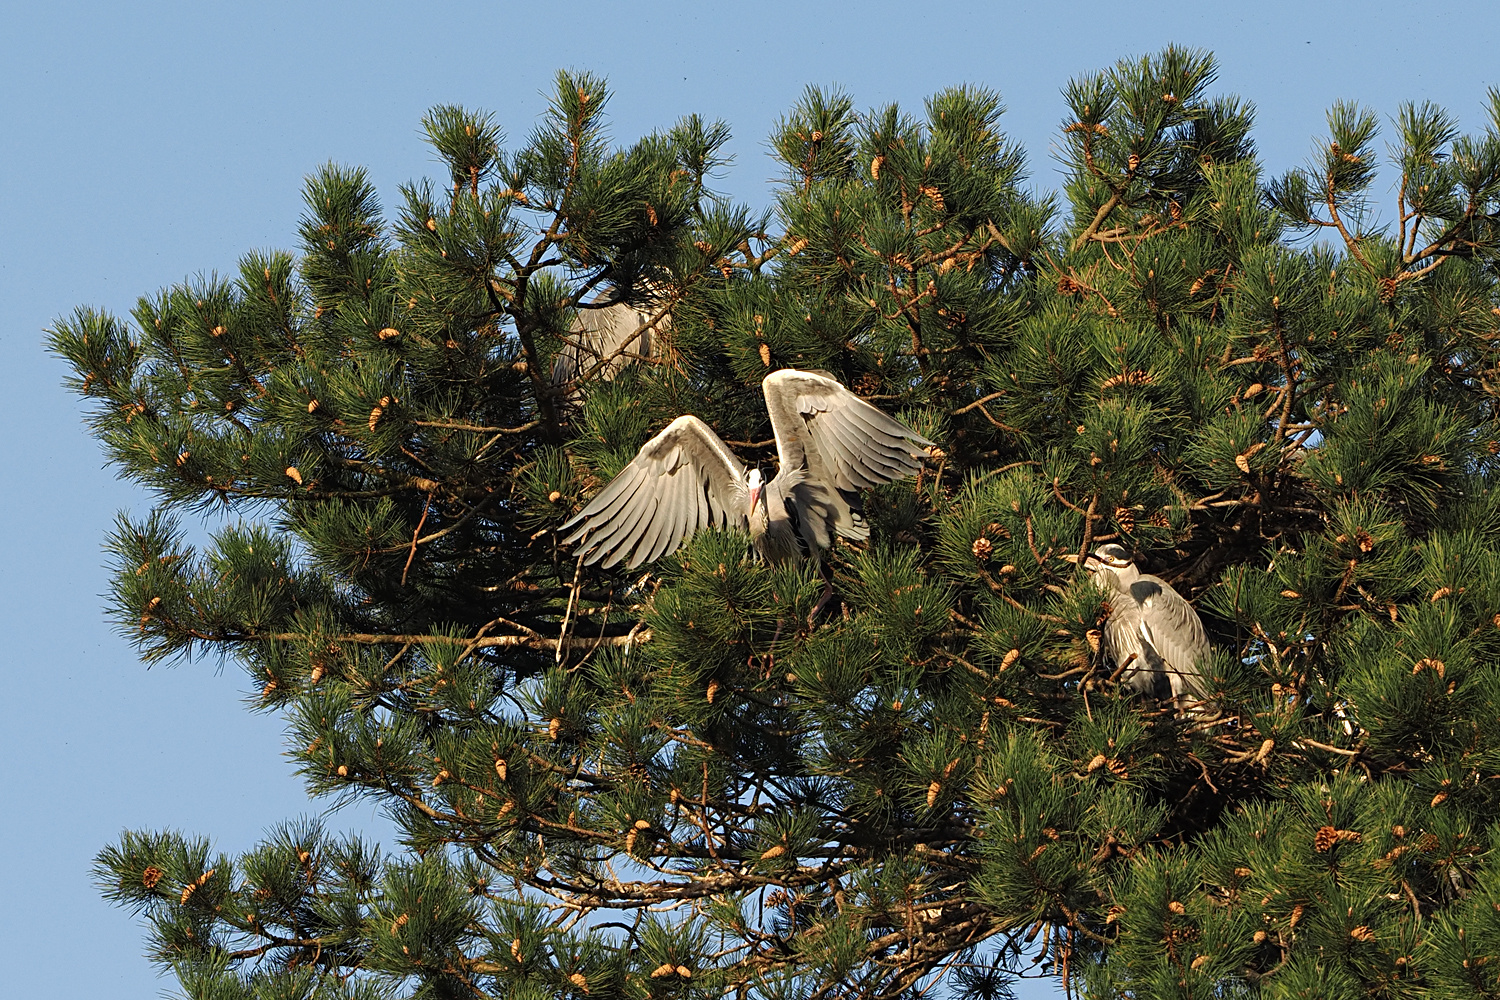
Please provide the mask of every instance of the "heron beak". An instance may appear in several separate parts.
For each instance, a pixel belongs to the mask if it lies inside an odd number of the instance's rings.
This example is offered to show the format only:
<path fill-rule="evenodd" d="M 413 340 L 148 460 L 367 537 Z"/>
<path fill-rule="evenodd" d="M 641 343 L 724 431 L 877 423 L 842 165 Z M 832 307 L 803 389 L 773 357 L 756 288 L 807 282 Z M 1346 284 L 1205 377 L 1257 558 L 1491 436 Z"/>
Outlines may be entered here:
<path fill-rule="evenodd" d="M 750 490 L 750 513 L 753 514 L 760 499 L 762 487 L 755 487 Z"/>
<path fill-rule="evenodd" d="M 1059 558 L 1070 563 L 1076 564 L 1080 561 L 1080 557 L 1076 554 L 1062 554 Z"/>

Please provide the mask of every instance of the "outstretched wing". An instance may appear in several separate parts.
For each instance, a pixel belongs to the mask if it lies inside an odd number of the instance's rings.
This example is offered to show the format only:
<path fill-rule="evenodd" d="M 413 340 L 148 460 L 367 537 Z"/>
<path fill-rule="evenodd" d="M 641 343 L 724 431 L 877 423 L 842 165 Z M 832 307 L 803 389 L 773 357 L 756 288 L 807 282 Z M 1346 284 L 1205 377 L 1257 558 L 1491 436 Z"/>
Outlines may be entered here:
<path fill-rule="evenodd" d="M 806 468 L 810 478 L 847 493 L 885 483 L 914 474 L 920 468 L 923 449 L 934 444 L 850 391 L 834 378 L 816 373 L 789 369 L 773 373 L 763 380 L 763 389 L 776 440 L 782 469 Z"/>
<path fill-rule="evenodd" d="M 562 539 L 563 544 L 579 543 L 578 553 L 587 565 L 601 563 L 606 569 L 628 559 L 628 569 L 670 554 L 701 528 L 713 525 L 746 526 L 748 501 L 744 467 L 707 425 L 694 416 L 680 416 L 642 447 L 635 458 L 576 515 L 558 530 L 571 533 Z"/>

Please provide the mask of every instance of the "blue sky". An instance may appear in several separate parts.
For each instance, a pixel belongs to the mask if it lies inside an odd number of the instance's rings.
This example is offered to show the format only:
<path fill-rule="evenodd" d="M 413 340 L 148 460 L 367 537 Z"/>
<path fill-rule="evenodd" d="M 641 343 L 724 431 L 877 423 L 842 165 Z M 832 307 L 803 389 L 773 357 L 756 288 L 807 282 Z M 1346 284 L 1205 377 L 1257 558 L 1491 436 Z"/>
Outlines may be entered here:
<path fill-rule="evenodd" d="M 1034 186 L 1051 190 L 1060 182 L 1051 151 L 1064 110 L 1059 93 L 1069 77 L 1174 43 L 1214 50 L 1221 62 L 1220 93 L 1237 92 L 1259 106 L 1256 141 L 1273 173 L 1301 163 L 1331 101 L 1354 98 L 1388 118 L 1403 100 L 1435 100 L 1477 131 L 1487 85 L 1500 84 L 1500 19 L 1491 3 L 1168 3 L 688 4 L 342 3 L 199 3 L 56 3 L 13 6 L 0 15 L 0 300 L 6 307 L 0 330 L 0 522 L 9 526 L 0 569 L 0 749 L 8 795 L 0 816 L 0 955 L 13 996 L 147 998 L 175 990 L 142 959 L 140 928 L 99 899 L 87 876 L 91 857 L 123 828 L 173 828 L 211 836 L 224 851 L 244 849 L 277 820 L 324 810 L 306 798 L 282 755 L 281 720 L 244 711 L 248 683 L 237 666 L 205 662 L 147 670 L 103 621 L 103 539 L 117 510 L 145 508 L 147 497 L 113 477 L 82 427 L 80 404 L 59 387 L 65 368 L 41 349 L 46 326 L 79 304 L 127 314 L 138 296 L 197 273 L 230 271 L 245 250 L 294 247 L 303 176 L 327 160 L 366 166 L 389 206 L 400 182 L 437 173 L 417 123 L 428 106 L 449 102 L 491 110 L 513 139 L 530 131 L 557 68 L 587 69 L 610 79 L 612 132 L 622 143 L 693 111 L 731 124 L 735 162 L 716 186 L 735 199 L 764 207 L 773 170 L 764 138 L 808 83 L 840 85 L 864 108 L 896 101 L 916 111 L 931 92 L 966 81 L 999 89 L 1009 109 L 1002 126 L 1028 150 Z M 389 826 L 365 806 L 332 815 L 331 827 L 368 830 L 388 842 Z"/>

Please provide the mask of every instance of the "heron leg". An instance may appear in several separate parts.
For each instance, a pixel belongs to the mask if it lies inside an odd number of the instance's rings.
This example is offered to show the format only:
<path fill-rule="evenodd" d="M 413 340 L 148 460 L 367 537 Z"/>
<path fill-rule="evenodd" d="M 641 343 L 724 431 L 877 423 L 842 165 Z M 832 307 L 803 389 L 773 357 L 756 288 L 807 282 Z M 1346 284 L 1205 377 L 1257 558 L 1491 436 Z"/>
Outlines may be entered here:
<path fill-rule="evenodd" d="M 814 627 L 816 618 L 833 595 L 833 580 L 831 572 L 825 562 L 819 561 L 819 571 L 824 581 L 824 589 L 819 599 L 809 613 L 807 620 L 810 629 Z"/>
<path fill-rule="evenodd" d="M 784 623 L 784 618 L 779 617 L 769 646 L 765 655 L 761 660 L 762 679 L 769 679 L 774 671 L 774 650 Z"/>

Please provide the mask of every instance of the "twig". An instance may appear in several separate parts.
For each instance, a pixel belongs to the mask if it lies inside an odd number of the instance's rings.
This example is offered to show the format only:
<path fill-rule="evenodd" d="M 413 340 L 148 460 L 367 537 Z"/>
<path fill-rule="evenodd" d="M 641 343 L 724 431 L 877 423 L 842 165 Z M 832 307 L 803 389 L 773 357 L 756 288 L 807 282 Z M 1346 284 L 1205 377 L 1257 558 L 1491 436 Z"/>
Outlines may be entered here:
<path fill-rule="evenodd" d="M 429 511 L 432 494 L 429 493 L 425 502 L 422 514 L 414 531 L 409 554 L 402 572 L 401 585 L 404 587 L 409 569 L 414 559 L 421 530 L 424 525 Z"/>
<path fill-rule="evenodd" d="M 964 406 L 950 412 L 950 416 L 958 416 L 977 408 L 982 407 L 984 403 L 989 402 L 1006 395 L 1006 391 L 1003 390 L 994 392 Z"/>
<path fill-rule="evenodd" d="M 1354 750 L 1343 749 L 1322 743 L 1305 737 L 1301 737 L 1294 743 L 1299 744 L 1305 744 L 1319 750 L 1337 754 L 1352 758 L 1357 756 L 1362 752 L 1362 748 L 1358 748 Z"/>
<path fill-rule="evenodd" d="M 574 578 L 564 616 L 560 629 L 554 661 L 559 666 L 563 659 L 568 625 L 578 598 L 578 584 L 584 557 L 580 555 L 577 561 Z"/>

